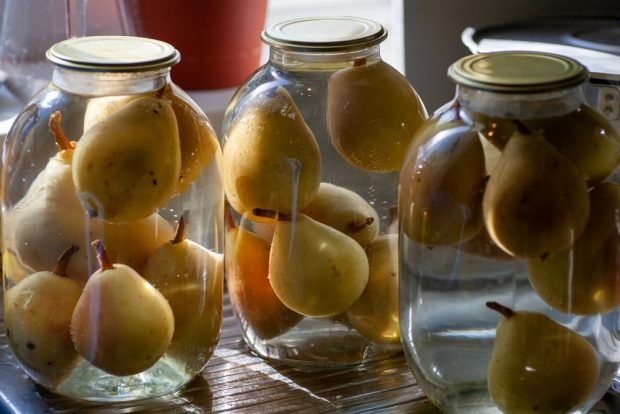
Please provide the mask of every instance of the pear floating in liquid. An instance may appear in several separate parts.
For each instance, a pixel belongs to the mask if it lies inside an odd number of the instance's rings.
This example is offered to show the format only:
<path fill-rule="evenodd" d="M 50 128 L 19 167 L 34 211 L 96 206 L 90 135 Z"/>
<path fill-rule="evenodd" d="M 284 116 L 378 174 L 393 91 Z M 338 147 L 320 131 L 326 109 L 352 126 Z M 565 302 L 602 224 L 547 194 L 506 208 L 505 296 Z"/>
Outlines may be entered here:
<path fill-rule="evenodd" d="M 180 219 L 174 238 L 163 244 L 150 256 L 142 274 L 145 279 L 161 292 L 168 302 L 174 314 L 175 328 L 171 344 L 168 350 L 171 354 L 181 354 L 187 350 L 191 350 L 202 353 L 212 352 L 212 348 L 219 337 L 220 319 L 219 312 L 213 313 L 209 302 L 221 299 L 221 293 L 215 293 L 216 286 L 222 286 L 219 280 L 223 278 L 223 257 L 186 238 L 186 229 L 187 215 L 183 214 Z"/>
<path fill-rule="evenodd" d="M 322 178 L 322 168 L 320 152 L 314 135 L 303 119 L 302 115 L 289 94 L 283 87 L 258 95 L 242 111 L 227 132 L 227 139 L 223 149 L 224 186 L 228 201 L 237 212 L 250 214 L 256 208 L 272 210 L 287 213 L 300 210 L 307 206 L 317 193 Z"/>
<path fill-rule="evenodd" d="M 41 271 L 52 269 L 66 246 L 74 245 L 79 247 L 80 251 L 72 256 L 67 267 L 67 275 L 77 280 L 86 280 L 88 273 L 84 250 L 85 224 L 88 218 L 77 196 L 73 185 L 71 164 L 74 154 L 75 143 L 70 141 L 63 133 L 61 127 L 62 116 L 59 111 L 50 115 L 49 126 L 59 151 L 49 161 L 32 183 L 23 198 L 6 212 L 3 231 L 7 250 L 12 250 L 20 267 Z"/>
<path fill-rule="evenodd" d="M 228 207 L 226 213 L 227 228 L 226 233 L 226 274 L 227 286 L 232 306 L 241 324 L 252 330 L 260 339 L 267 340 L 285 333 L 297 324 L 304 316 L 286 307 L 274 292 L 268 279 L 269 269 L 269 259 L 271 244 L 243 227 L 243 223 L 248 221 L 246 218 L 242 219 L 242 226 L 238 227 L 233 220 Z"/>
<path fill-rule="evenodd" d="M 614 183 L 604 182 L 595 187 L 589 192 L 590 200 L 590 215 L 584 231 L 574 244 L 567 250 L 540 258 L 533 258 L 528 261 L 528 278 L 535 292 L 551 307 L 562 312 L 583 315 L 588 315 L 608 312 L 620 306 L 620 236 L 618 232 L 620 205 L 620 187 Z"/>
<path fill-rule="evenodd" d="M 73 180 L 79 196 L 90 215 L 114 222 L 125 222 L 146 217 L 153 213 L 173 195 L 177 187 L 181 165 L 181 158 L 179 136 L 176 118 L 169 102 L 161 99 L 146 97 L 141 97 L 131 101 L 121 109 L 94 125 L 83 134 L 76 148 L 73 160 Z"/>
<path fill-rule="evenodd" d="M 482 226 L 481 202 L 485 179 L 485 162 L 483 150 L 478 134 L 467 125 L 459 121 L 454 123 L 411 151 L 400 175 L 399 209 L 401 226 L 407 236 L 417 242 L 428 246 L 451 245 L 470 239 L 479 232 Z"/>
<path fill-rule="evenodd" d="M 175 85 L 165 85 L 162 98 L 169 101 L 176 117 L 179 133 L 181 157 L 181 167 L 176 192 L 180 193 L 185 191 L 214 159 L 221 156 L 221 150 L 216 134 L 204 112 L 194 103 L 189 96 Z"/>
<path fill-rule="evenodd" d="M 167 85 L 161 89 L 146 94 L 123 96 L 117 96 L 101 97 L 89 100 L 84 121 L 84 132 L 92 126 L 108 117 L 134 99 L 146 96 L 159 97 L 169 102 L 175 115 L 179 134 L 181 157 L 181 165 L 179 179 L 175 193 L 182 193 L 193 183 L 207 165 L 215 158 L 216 154 L 221 154 L 220 146 L 215 133 L 209 121 L 203 111 L 193 103 L 191 98 L 175 85 Z"/>
<path fill-rule="evenodd" d="M 346 310 L 360 297 L 367 283 L 369 275 L 368 259 L 362 247 L 353 239 L 339 231 L 299 213 L 294 219 L 279 217 L 274 234 L 270 252 L 269 265 L 269 280 L 275 293 L 286 306 L 300 314 L 313 317 L 322 317 L 333 316 Z"/>
<path fill-rule="evenodd" d="M 400 171 L 408 147 L 416 131 L 427 117 L 427 113 L 417 93 L 405 78 L 395 69 L 383 61 L 370 63 L 363 59 L 355 60 L 354 66 L 340 70 L 331 75 L 328 82 L 327 97 L 327 125 L 331 143 L 345 160 L 354 166 L 368 171 L 381 172 Z"/>
<path fill-rule="evenodd" d="M 78 248 L 71 246 L 61 255 L 53 271 L 42 271 L 30 275 L 4 292 L 4 320 L 9 344 L 20 362 L 33 377 L 47 386 L 53 387 L 68 375 L 77 363 L 79 356 L 74 348 L 70 332 L 71 317 L 82 290 L 81 285 L 66 276 L 65 269 L 70 257 Z"/>
<path fill-rule="evenodd" d="M 487 230 L 496 244 L 508 253 L 520 257 L 540 257 L 566 249 L 577 239 L 585 227 L 589 212 L 589 200 L 585 181 L 573 164 L 542 137 L 521 128 L 508 142 L 486 186 L 483 201 L 483 214 Z"/>
<path fill-rule="evenodd" d="M 112 375 L 123 376 L 137 374 L 153 366 L 163 354 L 170 343 L 174 330 L 174 320 L 173 311 L 163 295 L 129 266 L 111 263 L 100 240 L 95 240 L 93 246 L 97 252 L 101 267 L 88 280 L 73 312 L 71 320 L 71 335 L 76 349 L 81 356 L 95 366 Z"/>
<path fill-rule="evenodd" d="M 582 104 L 578 109 L 565 115 L 528 120 L 527 125 L 532 131 L 537 131 L 561 153 L 569 159 L 586 179 L 589 186 L 593 186 L 607 178 L 616 169 L 620 162 L 620 135 L 602 114 L 587 105 Z"/>
<path fill-rule="evenodd" d="M 495 302 L 488 302 L 487 306 L 501 313 L 503 317 L 497 325 L 495 342 L 488 368 L 488 390 L 493 400 L 501 411 L 508 414 L 560 414 L 572 412 L 585 402 L 595 387 L 598 377 L 598 365 L 596 353 L 592 345 L 583 337 L 540 313 L 523 311 L 514 311 Z"/>
<path fill-rule="evenodd" d="M 364 336 L 380 343 L 398 343 L 400 339 L 399 329 L 398 288 L 398 236 L 394 234 L 387 234 L 377 238 L 367 247 L 367 253 L 369 264 L 369 279 L 364 291 L 360 297 L 346 312 L 347 319 L 350 325 Z"/>
<path fill-rule="evenodd" d="M 321 183 L 317 194 L 307 207 L 302 211 L 304 214 L 320 222 L 336 229 L 351 237 L 357 241 L 363 246 L 368 245 L 376 236 L 379 230 L 379 218 L 375 209 L 365 200 L 358 194 L 346 188 L 327 183 Z"/>

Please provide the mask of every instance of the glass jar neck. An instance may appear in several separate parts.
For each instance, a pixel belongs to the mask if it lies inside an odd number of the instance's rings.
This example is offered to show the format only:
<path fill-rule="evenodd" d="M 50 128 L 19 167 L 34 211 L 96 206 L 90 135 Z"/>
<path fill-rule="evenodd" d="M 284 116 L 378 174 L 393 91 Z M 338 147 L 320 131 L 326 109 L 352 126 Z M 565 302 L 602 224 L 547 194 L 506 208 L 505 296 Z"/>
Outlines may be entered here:
<path fill-rule="evenodd" d="M 286 50 L 271 46 L 270 50 L 269 63 L 277 67 L 289 70 L 335 70 L 352 66 L 355 64 L 366 63 L 372 63 L 381 60 L 379 45 L 375 45 L 361 49 L 342 51 L 332 51 L 328 52 L 322 51 L 300 51 Z"/>
<path fill-rule="evenodd" d="M 514 93 L 501 93 L 475 89 L 461 85 L 457 85 L 455 98 L 464 109 L 474 112 L 492 116 L 513 119 L 528 119 L 545 118 L 567 114 L 577 109 L 585 100 L 581 87 L 577 86 L 565 89 L 547 92 L 522 94 Z"/>
<path fill-rule="evenodd" d="M 159 89 L 165 85 L 169 80 L 170 68 L 139 72 L 104 72 L 84 71 L 74 70 L 55 66 L 52 77 L 52 83 L 59 88 L 68 92 L 82 95 L 95 96 L 122 95 L 128 95 L 148 92 Z"/>

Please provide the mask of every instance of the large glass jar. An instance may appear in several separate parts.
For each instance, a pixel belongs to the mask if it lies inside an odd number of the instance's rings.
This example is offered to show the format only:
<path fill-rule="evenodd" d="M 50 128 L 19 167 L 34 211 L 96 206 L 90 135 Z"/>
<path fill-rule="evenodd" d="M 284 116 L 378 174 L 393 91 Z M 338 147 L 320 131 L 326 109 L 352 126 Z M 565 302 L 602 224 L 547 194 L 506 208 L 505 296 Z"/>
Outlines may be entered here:
<path fill-rule="evenodd" d="M 620 338 L 618 312 L 620 301 L 620 188 L 613 177 L 620 161 L 620 138 L 602 116 L 585 104 L 580 86 L 587 77 L 586 69 L 575 61 L 559 56 L 520 51 L 466 56 L 451 66 L 448 74 L 457 85 L 455 100 L 440 109 L 414 138 L 401 173 L 399 197 L 400 273 L 400 319 L 402 339 L 410 367 L 428 397 L 446 413 L 585 413 L 608 389 L 620 360 Z"/>
<path fill-rule="evenodd" d="M 213 353 L 219 337 L 222 314 L 223 267 L 223 217 L 224 199 L 219 142 L 202 110 L 169 79 L 170 67 L 179 60 L 179 53 L 169 44 L 144 38 L 124 37 L 84 37 L 63 41 L 51 47 L 46 56 L 55 66 L 51 83 L 39 93 L 22 109 L 7 137 L 2 159 L 2 246 L 5 326 L 8 342 L 17 360 L 32 379 L 51 391 L 74 398 L 99 401 L 131 400 L 162 395 L 183 386 L 203 369 Z"/>
<path fill-rule="evenodd" d="M 263 357 L 309 367 L 338 367 L 383 358 L 399 351 L 397 292 L 397 234 L 396 217 L 398 176 L 407 145 L 427 115 L 422 103 L 405 77 L 381 59 L 379 44 L 386 36 L 385 28 L 375 22 L 354 18 L 335 17 L 292 20 L 269 26 L 261 37 L 270 47 L 270 59 L 242 85 L 231 100 L 224 117 L 223 150 L 224 182 L 228 203 L 226 245 L 226 281 L 233 308 L 242 328 L 243 336 L 252 350 Z"/>

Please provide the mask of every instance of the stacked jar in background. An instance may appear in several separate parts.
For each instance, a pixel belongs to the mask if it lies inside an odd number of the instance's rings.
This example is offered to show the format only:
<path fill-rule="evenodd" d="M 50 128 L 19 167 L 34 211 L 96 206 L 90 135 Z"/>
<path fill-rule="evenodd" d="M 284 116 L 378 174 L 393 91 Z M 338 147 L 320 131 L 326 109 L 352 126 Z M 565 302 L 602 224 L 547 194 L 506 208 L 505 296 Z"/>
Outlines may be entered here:
<path fill-rule="evenodd" d="M 396 217 L 398 176 L 408 144 L 427 114 L 416 93 L 403 75 L 381 60 L 378 44 L 387 36 L 383 26 L 367 20 L 341 17 L 297 19 L 272 25 L 263 32 L 263 39 L 270 47 L 270 60 L 242 85 L 233 98 L 225 115 L 223 141 L 224 184 L 228 201 L 226 243 L 226 278 L 232 304 L 246 342 L 259 355 L 300 366 L 327 367 L 351 365 L 392 355 L 400 350 L 397 296 L 397 240 Z"/>

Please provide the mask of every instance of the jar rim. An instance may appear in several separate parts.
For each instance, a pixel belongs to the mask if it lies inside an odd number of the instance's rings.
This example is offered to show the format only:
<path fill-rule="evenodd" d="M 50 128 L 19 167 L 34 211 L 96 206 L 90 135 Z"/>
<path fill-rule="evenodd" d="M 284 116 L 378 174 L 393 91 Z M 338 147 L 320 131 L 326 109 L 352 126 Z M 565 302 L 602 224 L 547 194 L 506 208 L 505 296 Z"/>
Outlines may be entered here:
<path fill-rule="evenodd" d="M 329 17 L 309 17 L 286 20 L 269 26 L 262 32 L 261 37 L 262 41 L 270 46 L 286 50 L 313 52 L 338 52 L 366 48 L 382 42 L 388 35 L 387 30 L 380 24 L 371 20 L 357 17 L 345 16 L 331 16 Z"/>
<path fill-rule="evenodd" d="M 502 51 L 469 55 L 460 59 L 450 66 L 448 70 L 448 75 L 455 83 L 472 88 L 495 92 L 514 93 L 538 93 L 573 87 L 583 83 L 588 78 L 589 73 L 585 66 L 573 59 L 562 55 L 541 52 L 519 51 Z"/>
<path fill-rule="evenodd" d="M 55 65 L 73 70 L 111 72 L 132 72 L 167 68 L 179 62 L 180 54 L 173 46 L 165 42 L 148 38 L 132 36 L 87 36 L 64 40 L 53 45 L 46 52 L 47 59 Z"/>

